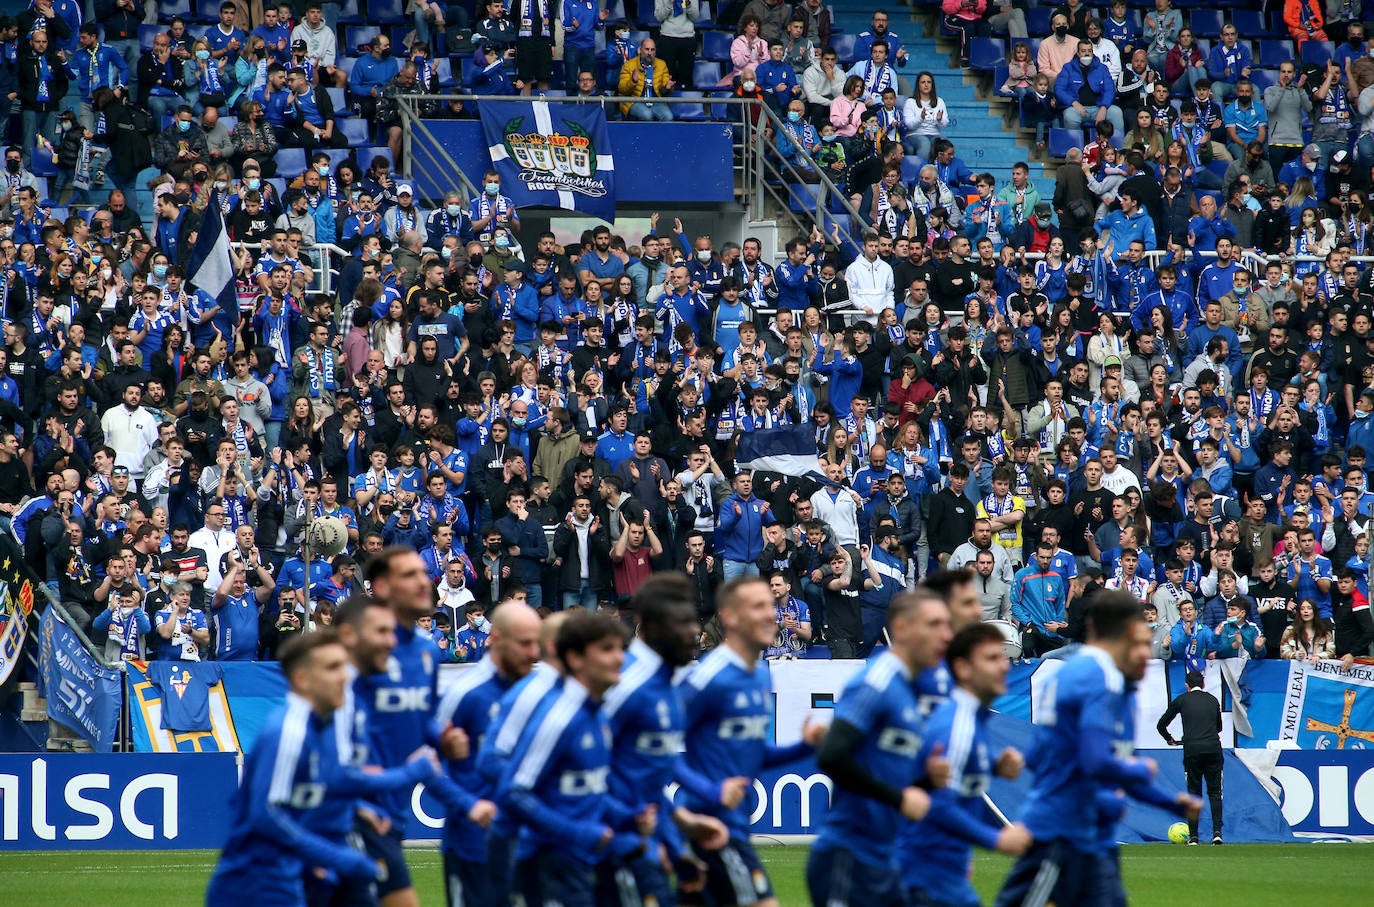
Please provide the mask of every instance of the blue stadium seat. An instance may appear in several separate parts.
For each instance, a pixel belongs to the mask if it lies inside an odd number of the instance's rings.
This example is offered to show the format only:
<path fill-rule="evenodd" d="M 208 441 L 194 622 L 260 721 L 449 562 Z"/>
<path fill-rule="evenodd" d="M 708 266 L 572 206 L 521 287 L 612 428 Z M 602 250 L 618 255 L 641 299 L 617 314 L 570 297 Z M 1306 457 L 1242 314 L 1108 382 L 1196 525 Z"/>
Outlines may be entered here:
<path fill-rule="evenodd" d="M 702 60 L 726 63 L 730 61 L 730 48 L 733 38 L 729 33 L 716 31 L 707 31 L 703 35 Z"/>
<path fill-rule="evenodd" d="M 1277 71 L 1270 69 L 1252 69 L 1250 78 L 1255 87 L 1258 98 L 1267 88 L 1276 84 L 1277 80 Z"/>
<path fill-rule="evenodd" d="M 358 58 L 355 56 L 345 56 L 341 54 L 336 57 L 335 66 L 343 71 L 347 74 L 350 74 Z"/>
<path fill-rule="evenodd" d="M 1006 61 L 1006 57 L 1003 39 L 991 38 L 974 38 L 970 42 L 969 53 L 970 60 L 969 67 L 975 70 L 990 71 Z"/>
<path fill-rule="evenodd" d="M 1188 15 L 1189 26 L 1197 37 L 1219 38 L 1224 22 L 1224 15 L 1219 9 L 1211 9 L 1199 8 L 1191 11 Z M 1254 37 L 1243 35 L 1241 37 Z"/>
<path fill-rule="evenodd" d="M 359 0 L 342 0 L 340 6 L 338 23 L 342 25 L 352 25 L 363 24 L 365 20 L 361 14 Z"/>
<path fill-rule="evenodd" d="M 788 201 L 789 209 L 795 213 L 811 214 L 817 211 L 819 204 L 819 193 L 822 186 L 815 184 L 797 183 L 799 184 L 787 184 Z"/>
<path fill-rule="evenodd" d="M 653 37 L 649 31 L 639 30 L 632 29 L 630 33 L 630 41 L 637 46 L 641 44 L 647 38 Z"/>
<path fill-rule="evenodd" d="M 195 18 L 200 21 L 213 24 L 219 22 L 219 8 L 222 0 L 195 0 L 194 9 Z"/>
<path fill-rule="evenodd" d="M 192 18 L 192 9 L 191 0 L 158 0 L 157 8 L 160 21 L 166 22 L 177 16 L 187 19 Z"/>
<path fill-rule="evenodd" d="M 362 45 L 368 44 L 381 33 L 381 29 L 374 25 L 364 25 L 362 26 L 350 26 L 345 29 L 345 40 L 343 45 L 340 49 L 342 53 L 351 56 L 363 53 L 360 49 Z"/>
<path fill-rule="evenodd" d="M 331 170 L 341 163 L 349 158 L 352 153 L 352 149 L 326 149 L 322 152 L 329 157 Z"/>
<path fill-rule="evenodd" d="M 306 152 L 300 148 L 283 148 L 278 149 L 275 159 L 277 166 L 277 171 L 282 177 L 293 178 L 304 172 L 307 162 Z"/>
<path fill-rule="evenodd" d="M 704 91 L 716 89 L 722 77 L 721 64 L 713 61 L 699 61 L 694 64 L 693 75 L 693 87 Z"/>
<path fill-rule="evenodd" d="M 623 0 L 612 0 L 605 5 L 608 12 L 608 22 L 613 22 L 619 19 L 625 18 L 624 4 Z"/>
<path fill-rule="evenodd" d="M 359 166 L 365 170 L 369 168 L 374 158 L 381 157 L 389 161 L 391 160 L 391 154 L 389 148 L 385 147 L 359 147 L 357 157 Z"/>
<path fill-rule="evenodd" d="M 1006 82 L 1009 76 L 1009 66 L 1005 63 L 1000 63 L 993 71 L 993 82 L 994 92 L 1000 97 L 1012 98 L 1014 95 L 1002 91 L 1002 87 Z"/>
<path fill-rule="evenodd" d="M 1260 39 L 1257 43 L 1258 47 L 1257 62 L 1261 67 L 1274 68 L 1285 62 L 1292 62 L 1295 58 L 1292 41 L 1285 39 Z"/>
<path fill-rule="evenodd" d="M 226 131 L 232 133 L 238 122 L 238 117 L 229 115 L 219 116 L 219 122 L 223 124 Z"/>
<path fill-rule="evenodd" d="M 709 119 L 709 115 L 704 103 L 683 103 L 671 105 L 671 110 L 675 120 L 685 122 L 702 122 Z M 678 97 L 699 99 L 703 97 L 702 93 L 697 91 L 686 91 L 677 93 Z"/>
<path fill-rule="evenodd" d="M 847 67 L 855 61 L 855 47 L 857 39 L 852 35 L 832 35 L 831 44 L 836 52 L 840 63 Z"/>
<path fill-rule="evenodd" d="M 341 119 L 354 116 L 351 106 L 347 102 L 346 90 L 342 88 L 332 87 L 327 87 L 326 91 L 334 107 L 336 118 Z"/>
<path fill-rule="evenodd" d="M 156 36 L 164 32 L 165 28 L 160 25 L 139 24 L 138 29 L 138 36 L 140 44 L 140 50 L 145 53 L 151 50 Z"/>
<path fill-rule="evenodd" d="M 693 11 L 692 15 L 696 28 L 700 30 L 714 27 L 713 9 L 711 3 L 702 0 L 693 6 Z"/>
<path fill-rule="evenodd" d="M 55 177 L 57 173 L 56 166 L 50 155 L 43 151 L 35 149 L 31 156 L 30 171 L 40 177 Z M 40 193 L 40 200 L 45 193 Z"/>
<path fill-rule="evenodd" d="M 371 140 L 369 133 L 369 121 L 359 118 L 339 120 L 338 124 L 343 134 L 348 138 L 350 146 L 355 147 L 366 143 Z"/>
<path fill-rule="evenodd" d="M 1081 133 L 1068 129 L 1053 127 L 1049 130 L 1048 152 L 1051 157 L 1064 159 L 1071 148 L 1082 148 L 1083 142 Z"/>
<path fill-rule="evenodd" d="M 909 184 L 915 182 L 919 177 L 919 172 L 925 161 L 914 155 L 907 155 L 902 158 L 900 165 L 901 167 L 901 176 L 903 183 Z"/>
<path fill-rule="evenodd" d="M 1026 10 L 1025 14 L 1027 26 L 1027 31 L 1030 36 L 1042 38 L 1048 36 L 1051 32 L 1051 22 L 1053 14 L 1053 6 L 1037 6 Z"/>
<path fill-rule="evenodd" d="M 455 84 L 452 73 L 450 60 L 446 56 L 433 61 L 433 66 L 434 72 L 440 87 L 451 87 Z"/>
<path fill-rule="evenodd" d="M 1232 19 L 1241 40 L 1263 38 L 1272 34 L 1269 23 L 1262 11 L 1254 9 L 1237 9 L 1232 14 Z"/>
<path fill-rule="evenodd" d="M 1301 59 L 1303 64 L 1312 64 L 1325 65 L 1334 55 L 1334 45 L 1331 41 L 1321 42 L 1309 40 L 1302 45 Z"/>
<path fill-rule="evenodd" d="M 658 27 L 660 23 L 655 13 L 654 4 L 641 2 L 638 8 L 636 23 L 640 27 L 646 29 L 653 29 Z"/>
<path fill-rule="evenodd" d="M 404 12 L 405 0 L 366 0 L 366 21 L 385 25 L 406 23 L 407 18 Z"/>

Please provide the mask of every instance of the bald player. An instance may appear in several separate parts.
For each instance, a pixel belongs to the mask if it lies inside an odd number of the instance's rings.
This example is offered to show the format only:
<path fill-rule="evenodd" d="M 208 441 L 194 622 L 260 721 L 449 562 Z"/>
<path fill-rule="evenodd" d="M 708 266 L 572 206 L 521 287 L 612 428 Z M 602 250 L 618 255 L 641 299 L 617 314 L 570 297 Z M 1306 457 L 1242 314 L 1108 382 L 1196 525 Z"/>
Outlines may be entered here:
<path fill-rule="evenodd" d="M 503 695 L 533 671 L 541 652 L 541 621 L 537 611 L 521 601 L 501 601 L 492 611 L 491 630 L 483 659 L 463 673 L 442 697 L 435 715 L 440 724 L 462 729 L 471 741 L 481 741 L 487 733 L 494 710 Z M 447 760 L 447 769 L 460 798 L 444 804 L 448 810 L 443 839 L 445 886 L 449 907 L 480 907 L 489 903 L 489 874 L 487 870 L 489 830 L 497 814 L 493 789 L 477 772 L 475 752 L 464 759 Z"/>

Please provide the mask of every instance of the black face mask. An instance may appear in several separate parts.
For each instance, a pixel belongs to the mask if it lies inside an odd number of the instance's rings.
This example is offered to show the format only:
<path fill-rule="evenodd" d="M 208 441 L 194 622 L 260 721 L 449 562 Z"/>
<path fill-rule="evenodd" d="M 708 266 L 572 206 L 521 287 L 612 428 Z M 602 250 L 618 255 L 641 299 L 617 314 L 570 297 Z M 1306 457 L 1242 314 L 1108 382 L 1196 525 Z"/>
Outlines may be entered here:
<path fill-rule="evenodd" d="M 22 165 L 20 161 L 7 160 L 6 163 L 6 168 L 9 173 L 18 173 L 20 170 Z"/>
<path fill-rule="evenodd" d="M 1067 26 L 1058 26 L 1054 28 L 1054 33 L 1058 38 L 1062 38 L 1066 36 L 1068 32 Z"/>
<path fill-rule="evenodd" d="M 501 545 L 498 541 L 497 543 L 487 545 L 487 551 L 491 553 L 496 554 L 500 552 Z"/>

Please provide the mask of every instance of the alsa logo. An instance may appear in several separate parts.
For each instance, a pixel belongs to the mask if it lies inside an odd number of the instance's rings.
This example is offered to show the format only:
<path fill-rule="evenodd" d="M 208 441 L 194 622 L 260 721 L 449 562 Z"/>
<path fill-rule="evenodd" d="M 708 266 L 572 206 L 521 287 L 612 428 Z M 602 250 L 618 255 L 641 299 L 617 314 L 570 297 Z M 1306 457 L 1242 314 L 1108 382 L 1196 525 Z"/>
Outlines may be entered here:
<path fill-rule="evenodd" d="M 172 774 L 150 773 L 133 778 L 117 794 L 112 790 L 110 774 L 104 773 L 84 773 L 71 776 L 63 786 L 61 802 L 50 802 L 47 761 L 40 758 L 33 760 L 29 779 L 16 774 L 0 774 L 0 837 L 5 841 L 19 841 L 21 836 L 21 809 L 27 800 L 29 822 L 33 835 L 40 840 L 57 841 L 59 833 L 68 841 L 101 841 L 115 831 L 115 809 L 124 831 L 136 838 L 148 841 L 177 839 L 179 832 L 179 802 L 178 777 Z M 147 793 L 160 792 L 161 808 L 160 834 L 156 823 L 144 821 L 139 815 L 149 816 Z M 68 820 L 61 828 L 50 820 L 50 808 L 53 813 L 62 812 Z M 79 824 L 74 820 L 89 816 L 90 822 Z"/>

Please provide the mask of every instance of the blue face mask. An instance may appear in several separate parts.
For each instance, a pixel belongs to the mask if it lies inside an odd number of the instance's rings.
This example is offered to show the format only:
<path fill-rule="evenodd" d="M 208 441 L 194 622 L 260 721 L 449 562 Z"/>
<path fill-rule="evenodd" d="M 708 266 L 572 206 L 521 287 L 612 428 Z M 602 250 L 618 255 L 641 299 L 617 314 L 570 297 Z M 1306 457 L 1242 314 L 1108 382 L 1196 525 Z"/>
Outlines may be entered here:
<path fill-rule="evenodd" d="M 261 180 L 258 178 L 249 178 L 247 181 L 248 188 L 255 191 L 260 189 L 261 185 Z"/>
<path fill-rule="evenodd" d="M 492 183 L 490 182 L 485 184 L 485 193 L 490 196 L 495 196 L 499 194 L 499 183 Z"/>
<path fill-rule="evenodd" d="M 457 217 L 461 214 L 462 210 L 461 206 L 456 204 L 451 204 L 446 206 L 446 210 L 449 216 L 453 217 Z"/>
<path fill-rule="evenodd" d="M 495 246 L 500 249 L 505 249 L 509 247 L 509 241 L 506 237 L 502 236 L 495 239 Z"/>
<path fill-rule="evenodd" d="M 167 265 L 154 265 L 153 272 L 154 276 L 160 279 L 166 276 L 168 269 Z"/>
<path fill-rule="evenodd" d="M 99 254 L 92 254 L 91 259 L 93 264 L 99 265 L 103 261 L 103 256 Z"/>
<path fill-rule="evenodd" d="M 326 177 L 329 175 L 329 164 L 321 164 L 316 166 L 316 170 L 319 175 Z"/>
<path fill-rule="evenodd" d="M 796 111 L 788 111 L 788 118 L 789 122 L 795 123 L 799 122 L 801 118 L 801 114 Z"/>
<path fill-rule="evenodd" d="M 822 136 L 822 141 L 828 143 L 832 143 L 837 140 L 838 136 L 833 134 Z"/>
<path fill-rule="evenodd" d="M 510 421 L 513 428 L 522 428 L 526 425 L 527 419 L 518 417 L 511 417 Z"/>
<path fill-rule="evenodd" d="M 184 133 L 189 131 L 191 127 L 191 121 L 179 120 L 177 123 L 177 127 L 179 131 Z"/>
<path fill-rule="evenodd" d="M 209 60 L 211 55 L 209 51 L 202 49 L 195 52 L 196 60 L 203 61 Z"/>

